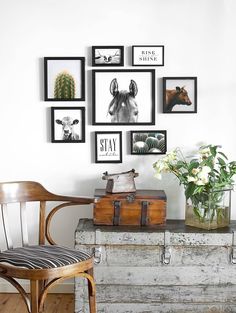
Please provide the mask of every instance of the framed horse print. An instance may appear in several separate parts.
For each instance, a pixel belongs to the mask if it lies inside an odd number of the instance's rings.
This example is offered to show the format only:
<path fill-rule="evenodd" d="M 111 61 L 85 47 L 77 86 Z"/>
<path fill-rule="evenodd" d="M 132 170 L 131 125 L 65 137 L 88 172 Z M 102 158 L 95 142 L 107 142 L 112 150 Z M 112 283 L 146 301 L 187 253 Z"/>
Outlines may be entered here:
<path fill-rule="evenodd" d="M 92 70 L 93 108 L 93 112 L 92 125 L 98 125 L 155 125 L 155 70 L 138 69 L 132 70 L 127 69 L 123 70 Z"/>

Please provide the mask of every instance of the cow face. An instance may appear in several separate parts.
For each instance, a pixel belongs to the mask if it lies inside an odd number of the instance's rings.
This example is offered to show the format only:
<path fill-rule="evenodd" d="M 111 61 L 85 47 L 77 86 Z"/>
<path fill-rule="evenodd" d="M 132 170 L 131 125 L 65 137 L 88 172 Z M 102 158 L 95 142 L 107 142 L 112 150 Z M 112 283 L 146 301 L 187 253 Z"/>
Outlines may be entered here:
<path fill-rule="evenodd" d="M 57 119 L 56 122 L 57 124 L 62 125 L 63 137 L 64 139 L 68 139 L 71 135 L 73 132 L 73 126 L 79 123 L 79 120 L 77 119 L 73 119 L 70 117 L 65 117 L 61 120 Z"/>
<path fill-rule="evenodd" d="M 181 87 L 176 87 L 176 97 L 177 101 L 175 101 L 179 104 L 187 105 L 191 105 L 192 103 L 190 99 L 189 100 L 188 92 L 183 88 L 185 87 L 179 88 Z"/>

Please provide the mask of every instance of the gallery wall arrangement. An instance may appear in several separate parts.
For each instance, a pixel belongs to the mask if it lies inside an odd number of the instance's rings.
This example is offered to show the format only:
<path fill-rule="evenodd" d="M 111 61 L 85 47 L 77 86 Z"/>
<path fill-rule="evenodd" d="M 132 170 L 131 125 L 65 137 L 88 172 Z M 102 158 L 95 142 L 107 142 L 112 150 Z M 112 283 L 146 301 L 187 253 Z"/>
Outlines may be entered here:
<path fill-rule="evenodd" d="M 92 67 L 96 67 L 92 72 L 92 125 L 114 126 L 129 125 L 133 127 L 141 125 L 155 125 L 156 117 L 155 92 L 156 88 L 155 67 L 164 66 L 164 45 L 135 45 L 130 47 L 132 54 L 132 65 L 135 69 L 129 68 L 120 69 L 116 67 L 124 67 L 124 46 L 91 46 L 92 58 Z M 77 57 L 44 57 L 44 100 L 61 102 L 68 101 L 85 101 L 85 57 L 79 56 Z M 85 143 L 86 112 L 85 106 L 72 106 L 63 106 L 51 107 L 51 143 Z M 197 77 L 163 77 L 163 104 L 162 113 L 168 114 L 181 113 L 197 113 Z M 130 129 L 127 134 L 131 155 L 165 154 L 167 150 L 167 131 L 147 128 L 146 130 Z M 93 135 L 95 148 L 94 163 L 122 163 L 123 158 L 122 137 L 122 131 L 99 131 L 95 130 Z"/>

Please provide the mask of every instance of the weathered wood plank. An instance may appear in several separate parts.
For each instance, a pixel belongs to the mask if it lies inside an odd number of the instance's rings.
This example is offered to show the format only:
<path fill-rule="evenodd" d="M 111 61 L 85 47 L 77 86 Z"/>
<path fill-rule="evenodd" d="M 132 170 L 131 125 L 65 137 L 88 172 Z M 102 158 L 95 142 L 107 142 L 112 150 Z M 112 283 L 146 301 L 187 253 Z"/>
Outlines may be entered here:
<path fill-rule="evenodd" d="M 187 303 L 216 303 L 221 304 L 225 302 L 236 305 L 236 285 L 221 285 L 217 286 L 213 285 L 203 286 L 153 286 L 132 286 L 132 287 L 125 285 L 96 285 L 97 294 L 96 299 L 97 303 L 107 303 L 108 306 L 111 303 Z M 87 303 L 87 288 L 77 286 L 76 293 L 76 299 L 83 297 Z"/>
<path fill-rule="evenodd" d="M 163 247 L 157 246 L 138 246 L 126 245 L 121 246 L 111 245 L 110 246 L 102 247 L 102 264 L 109 266 L 151 266 L 149 267 L 158 266 L 162 266 L 161 259 L 163 252 Z M 171 247 L 171 262 L 169 266 L 179 266 L 183 265 L 190 266 L 203 266 L 211 264 L 211 266 L 215 266 L 219 265 L 223 266 L 231 266 L 230 261 L 230 256 L 231 250 L 229 247 L 203 246 L 201 248 L 188 246 L 187 247 L 179 246 Z M 81 245 L 77 245 L 76 248 L 87 252 L 91 252 L 94 246 L 86 245 L 88 246 Z"/>
<path fill-rule="evenodd" d="M 117 227 L 111 226 L 94 226 L 90 220 L 84 222 L 77 227 L 75 239 L 75 244 L 80 244 L 91 245 L 96 244 L 95 230 L 99 229 L 101 231 L 100 244 L 105 245 L 150 245 L 164 245 L 164 234 L 163 229 L 160 225 L 160 228 L 156 227 L 151 228 L 139 227 L 129 227 L 129 228 L 121 226 Z M 232 231 L 230 232 L 220 233 L 212 231 L 196 232 L 194 228 L 191 228 L 193 232 L 182 232 L 176 231 L 170 233 L 170 245 L 197 246 L 232 246 Z"/>
<path fill-rule="evenodd" d="M 95 272 L 96 284 L 112 284 L 116 281 L 116 284 L 133 285 L 148 285 L 152 286 L 167 285 L 192 285 L 193 281 L 195 285 L 203 284 L 201 285 L 228 284 L 226 283 L 236 284 L 236 267 L 231 265 L 230 269 L 225 267 L 199 266 L 190 266 L 187 268 L 183 266 L 176 267 L 172 266 L 148 267 L 109 267 L 97 266 Z"/>
<path fill-rule="evenodd" d="M 97 313 L 236 313 L 236 305 L 228 305 L 230 304 L 219 305 L 211 303 L 212 304 L 184 304 L 180 303 L 176 304 L 140 304 L 134 303 L 130 304 L 124 303 L 118 303 L 114 304 L 98 304 L 97 309 Z M 84 313 L 89 313 L 88 307 L 86 306 Z M 79 313 L 83 311 L 75 311 L 75 313 Z"/>

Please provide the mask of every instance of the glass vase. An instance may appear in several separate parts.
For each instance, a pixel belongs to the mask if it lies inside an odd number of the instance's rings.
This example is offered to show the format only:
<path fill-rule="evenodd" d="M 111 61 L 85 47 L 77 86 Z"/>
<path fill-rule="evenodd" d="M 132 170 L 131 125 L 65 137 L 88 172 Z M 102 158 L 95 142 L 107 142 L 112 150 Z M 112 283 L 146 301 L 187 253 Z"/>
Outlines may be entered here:
<path fill-rule="evenodd" d="M 212 191 L 208 193 L 204 193 L 198 194 L 186 200 L 185 221 L 186 225 L 204 229 L 208 230 L 220 228 L 229 226 L 230 222 L 231 202 L 231 192 L 232 188 L 226 188 L 228 189 L 216 190 Z"/>

